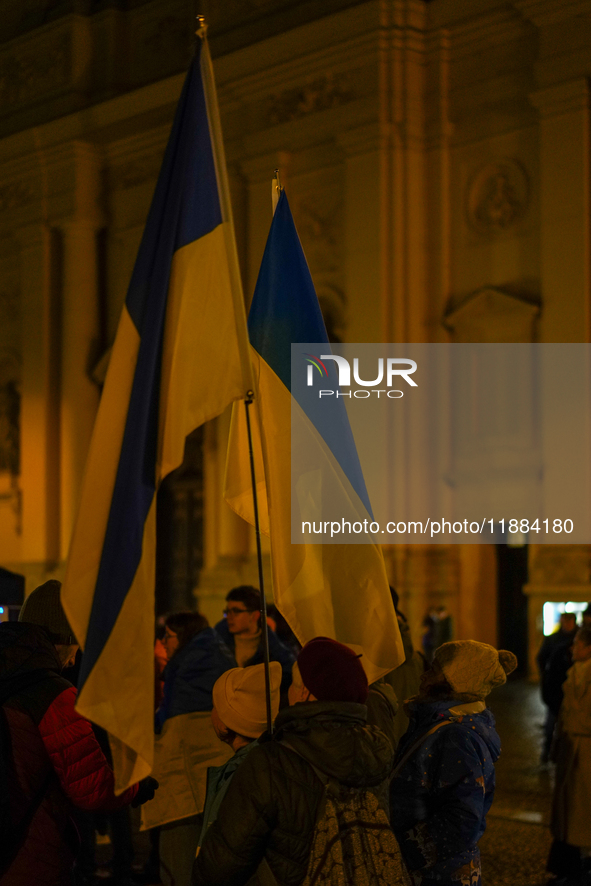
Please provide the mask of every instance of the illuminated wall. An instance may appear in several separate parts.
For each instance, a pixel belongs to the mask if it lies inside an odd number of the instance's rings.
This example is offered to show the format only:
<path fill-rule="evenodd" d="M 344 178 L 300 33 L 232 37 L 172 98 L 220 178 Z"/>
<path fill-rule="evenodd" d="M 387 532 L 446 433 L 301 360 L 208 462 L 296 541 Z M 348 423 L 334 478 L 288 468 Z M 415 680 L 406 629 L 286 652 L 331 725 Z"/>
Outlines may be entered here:
<path fill-rule="evenodd" d="M 591 72 L 591 2 L 554 0 L 399 0 L 288 2 L 284 0 L 212 0 L 197 7 L 189 0 L 80 4 L 3 1 L 0 53 L 0 564 L 26 573 L 29 586 L 63 569 L 90 434 L 114 332 L 189 55 L 196 11 L 208 14 L 246 293 L 251 296 L 270 221 L 270 177 L 279 165 L 328 324 L 335 336 L 348 341 L 587 341 L 589 337 L 589 79 Z M 399 547 L 387 549 L 388 566 L 417 636 L 427 605 L 445 602 L 454 614 L 458 635 L 496 641 L 496 560 L 493 548 Z M 226 416 L 205 430 L 193 484 L 203 484 L 201 603 L 211 618 L 220 612 L 220 595 L 236 581 L 256 581 L 251 533 L 220 503 Z M 538 643 L 536 618 L 544 601 L 591 597 L 590 553 L 585 547 L 530 548 L 530 648 Z M 182 531 L 189 469 L 172 497 Z"/>

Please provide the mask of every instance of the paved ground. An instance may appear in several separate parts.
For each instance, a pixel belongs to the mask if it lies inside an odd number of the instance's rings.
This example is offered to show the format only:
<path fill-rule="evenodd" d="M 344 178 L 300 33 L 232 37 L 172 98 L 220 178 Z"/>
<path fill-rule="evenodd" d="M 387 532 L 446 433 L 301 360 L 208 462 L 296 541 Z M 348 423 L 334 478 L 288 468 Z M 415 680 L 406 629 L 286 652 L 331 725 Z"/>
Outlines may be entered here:
<path fill-rule="evenodd" d="M 540 700 L 538 687 L 522 682 L 514 682 L 496 690 L 490 697 L 489 705 L 496 717 L 498 730 L 502 741 L 502 753 L 497 765 L 497 788 L 494 802 L 489 814 L 487 830 L 481 842 L 483 886 L 541 886 L 548 880 L 545 865 L 551 841 L 548 826 L 552 786 L 552 773 L 540 767 L 539 762 L 544 710 Z"/>

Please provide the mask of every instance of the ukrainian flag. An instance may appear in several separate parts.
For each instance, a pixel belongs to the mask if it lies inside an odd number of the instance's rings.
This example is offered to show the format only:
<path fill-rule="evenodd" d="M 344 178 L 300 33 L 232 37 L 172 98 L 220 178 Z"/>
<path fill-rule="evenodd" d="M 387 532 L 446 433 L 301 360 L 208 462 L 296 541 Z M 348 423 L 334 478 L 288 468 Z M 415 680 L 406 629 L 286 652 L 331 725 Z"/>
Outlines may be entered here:
<path fill-rule="evenodd" d="M 270 536 L 274 601 L 302 644 L 316 636 L 329 636 L 360 652 L 370 683 L 405 661 L 381 549 L 373 540 L 367 544 L 291 544 L 291 517 L 316 506 L 322 512 L 322 500 L 328 490 L 332 507 L 348 520 L 373 520 L 357 452 L 342 399 L 333 398 L 329 412 L 313 414 L 302 399 L 299 403 L 291 377 L 291 343 L 324 343 L 324 354 L 331 349 L 311 277 L 284 192 L 280 193 L 248 318 L 248 325 L 255 379 L 257 411 L 252 422 L 262 531 Z M 234 406 L 226 472 L 225 496 L 230 506 L 246 520 L 254 523 L 244 411 Z M 318 501 L 309 505 L 317 489 Z"/>
<path fill-rule="evenodd" d="M 154 599 L 156 524 L 156 492 L 162 479 L 182 463 L 186 434 L 220 413 L 231 401 L 243 398 L 252 385 L 245 318 L 210 58 L 205 40 L 201 41 L 183 88 L 117 332 L 88 457 L 79 512 L 73 535 L 62 594 L 64 609 L 84 651 L 77 708 L 85 716 L 109 731 L 118 792 L 149 773 L 153 763 Z"/>

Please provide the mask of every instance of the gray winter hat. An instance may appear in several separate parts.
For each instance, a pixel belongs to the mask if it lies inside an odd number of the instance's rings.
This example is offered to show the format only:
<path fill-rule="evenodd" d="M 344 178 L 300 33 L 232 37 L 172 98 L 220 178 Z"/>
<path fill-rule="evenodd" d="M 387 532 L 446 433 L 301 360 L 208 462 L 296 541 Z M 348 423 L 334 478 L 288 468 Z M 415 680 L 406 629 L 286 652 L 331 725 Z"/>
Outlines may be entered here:
<path fill-rule="evenodd" d="M 54 580 L 48 580 L 42 585 L 33 590 L 24 602 L 19 615 L 19 621 L 38 625 L 46 629 L 54 645 L 72 645 L 77 643 L 76 639 L 61 604 L 60 598 L 61 582 Z"/>

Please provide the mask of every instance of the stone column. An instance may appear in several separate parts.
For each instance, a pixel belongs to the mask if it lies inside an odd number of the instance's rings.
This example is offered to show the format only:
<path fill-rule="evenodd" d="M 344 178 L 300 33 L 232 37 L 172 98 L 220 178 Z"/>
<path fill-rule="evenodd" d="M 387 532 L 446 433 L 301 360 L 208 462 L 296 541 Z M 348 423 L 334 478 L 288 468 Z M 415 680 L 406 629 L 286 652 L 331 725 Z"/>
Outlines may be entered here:
<path fill-rule="evenodd" d="M 590 340 L 590 212 L 591 208 L 590 179 L 590 90 L 587 78 L 581 78 L 537 91 L 531 98 L 540 113 L 541 252 L 540 256 L 542 297 L 544 307 L 540 321 L 541 341 L 573 342 Z"/>
<path fill-rule="evenodd" d="M 70 142 L 47 150 L 41 158 L 46 194 L 46 211 L 53 225 L 59 232 L 60 256 L 60 434 L 60 517 L 59 554 L 61 561 L 66 559 L 78 504 L 84 468 L 99 399 L 99 389 L 89 376 L 103 346 L 99 307 L 99 273 L 97 251 L 97 233 L 104 223 L 101 207 L 101 160 L 99 152 L 91 145 L 81 142 Z"/>
<path fill-rule="evenodd" d="M 62 224 L 63 248 L 62 334 L 61 374 L 61 525 L 60 542 L 62 559 L 67 556 L 74 521 L 76 516 L 85 464 L 99 400 L 99 389 L 89 376 L 93 363 L 97 358 L 100 332 L 98 303 L 97 226 L 96 220 L 75 218 Z"/>
<path fill-rule="evenodd" d="M 26 566 L 29 591 L 60 559 L 60 469 L 59 446 L 59 308 L 57 294 L 57 260 L 56 237 L 46 224 L 36 223 L 19 229 L 16 233 L 20 246 L 23 347 L 21 421 L 22 543 L 21 557 Z"/>
<path fill-rule="evenodd" d="M 591 334 L 590 316 L 591 294 L 590 267 L 591 246 L 590 229 L 591 196 L 590 189 L 591 155 L 590 151 L 591 97 L 588 79 L 581 77 L 539 90 L 530 97 L 540 113 L 541 256 L 540 261 L 543 308 L 540 320 L 540 339 L 546 342 L 570 342 L 589 341 Z M 590 545 L 532 545 L 529 554 L 530 580 L 524 591 L 528 596 L 529 666 L 531 678 L 537 678 L 535 656 L 542 640 L 541 615 L 544 602 L 586 601 L 591 598 Z"/>

